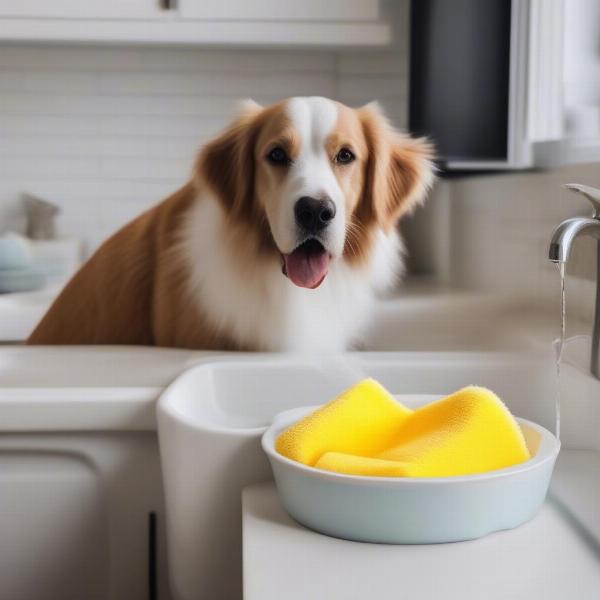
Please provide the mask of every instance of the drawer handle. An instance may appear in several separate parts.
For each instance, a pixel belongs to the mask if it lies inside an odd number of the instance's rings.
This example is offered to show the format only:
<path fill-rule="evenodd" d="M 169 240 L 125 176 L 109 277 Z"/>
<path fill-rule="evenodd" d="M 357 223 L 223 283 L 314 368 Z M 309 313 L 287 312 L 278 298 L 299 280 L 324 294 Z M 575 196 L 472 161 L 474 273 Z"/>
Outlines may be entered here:
<path fill-rule="evenodd" d="M 175 10 L 176 8 L 176 0 L 159 0 L 159 5 L 162 10 Z"/>

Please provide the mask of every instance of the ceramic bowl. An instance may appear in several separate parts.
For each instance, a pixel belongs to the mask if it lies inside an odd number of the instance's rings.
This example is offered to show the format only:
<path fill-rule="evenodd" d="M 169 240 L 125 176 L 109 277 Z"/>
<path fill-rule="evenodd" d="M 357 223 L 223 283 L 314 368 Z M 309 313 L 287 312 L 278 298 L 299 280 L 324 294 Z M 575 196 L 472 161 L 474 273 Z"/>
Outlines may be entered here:
<path fill-rule="evenodd" d="M 514 528 L 532 518 L 544 501 L 561 443 L 545 428 L 524 419 L 518 419 L 532 457 L 529 461 L 512 467 L 476 475 L 433 478 L 394 478 L 345 475 L 309 467 L 280 455 L 275 449 L 275 442 L 280 433 L 315 409 L 311 406 L 288 410 L 276 416 L 272 424 L 262 437 L 262 446 L 269 459 L 281 501 L 290 516 L 300 523 L 321 533 L 354 541 L 399 544 L 426 544 L 461 541 L 478 538 L 495 531 Z"/>

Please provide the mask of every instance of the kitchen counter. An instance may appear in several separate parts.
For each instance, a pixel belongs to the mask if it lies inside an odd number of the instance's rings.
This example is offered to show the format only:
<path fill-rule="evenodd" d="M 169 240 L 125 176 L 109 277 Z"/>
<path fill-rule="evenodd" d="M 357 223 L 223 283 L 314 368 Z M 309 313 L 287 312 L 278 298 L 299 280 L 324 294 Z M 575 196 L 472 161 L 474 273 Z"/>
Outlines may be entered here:
<path fill-rule="evenodd" d="M 36 346 L 0 345 L 0 431 L 99 430 L 103 429 L 152 430 L 156 428 L 155 403 L 164 388 L 183 371 L 201 360 L 222 357 L 222 353 L 136 346 Z M 551 355 L 551 341 L 556 335 L 558 327 L 557 316 L 533 310 L 510 298 L 420 287 L 379 303 L 372 326 L 365 339 L 364 349 L 378 351 L 423 352 L 478 352 L 531 349 Z M 590 429 L 598 428 L 600 413 L 596 406 L 597 381 L 586 375 L 590 342 L 572 348 L 570 354 L 580 353 L 573 361 L 582 372 L 581 377 L 571 369 L 563 369 L 563 376 L 570 404 L 577 409 L 573 415 L 586 414 Z M 563 419 L 564 432 L 575 429 L 566 413 Z M 252 353 L 246 357 L 251 360 L 260 356 Z"/>
<path fill-rule="evenodd" d="M 179 374 L 209 353 L 183 350 L 160 348 L 117 346 L 0 346 L 0 431 L 131 430 L 156 430 L 155 405 L 161 392 Z"/>
<path fill-rule="evenodd" d="M 281 506 L 274 483 L 249 486 L 243 493 L 244 600 L 269 600 L 279 598 L 290 600 L 357 600 L 367 598 L 382 600 L 437 600 L 444 598 L 451 600 L 512 600 L 589 598 L 592 590 L 600 591 L 600 521 L 594 499 L 600 488 L 600 452 L 563 450 L 559 457 L 548 499 L 536 517 L 517 529 L 495 533 L 477 540 L 451 544 L 394 546 L 360 543 L 336 539 L 313 532 L 293 521 Z"/>

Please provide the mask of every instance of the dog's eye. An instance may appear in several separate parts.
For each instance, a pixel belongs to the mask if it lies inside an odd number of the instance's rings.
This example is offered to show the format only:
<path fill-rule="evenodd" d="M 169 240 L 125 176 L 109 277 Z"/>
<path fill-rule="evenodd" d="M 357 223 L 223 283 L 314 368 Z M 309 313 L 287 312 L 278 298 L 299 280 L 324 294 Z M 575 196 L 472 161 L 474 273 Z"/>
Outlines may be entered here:
<path fill-rule="evenodd" d="M 268 153 L 267 158 L 271 164 L 276 165 L 289 165 L 291 161 L 289 157 L 283 148 L 279 147 L 275 147 Z"/>
<path fill-rule="evenodd" d="M 350 163 L 355 160 L 355 156 L 352 151 L 347 148 L 342 148 L 338 153 L 336 157 L 336 162 L 342 164 L 346 164 Z"/>

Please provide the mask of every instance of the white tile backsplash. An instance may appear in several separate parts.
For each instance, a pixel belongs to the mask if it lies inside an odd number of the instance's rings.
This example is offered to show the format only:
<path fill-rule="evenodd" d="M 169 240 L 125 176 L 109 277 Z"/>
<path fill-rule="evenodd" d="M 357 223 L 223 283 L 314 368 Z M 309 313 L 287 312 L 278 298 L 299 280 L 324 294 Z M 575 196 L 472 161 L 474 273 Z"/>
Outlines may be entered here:
<path fill-rule="evenodd" d="M 0 45 L 0 230 L 23 228 L 20 194 L 27 191 L 58 204 L 62 210 L 58 220 L 58 233 L 83 239 L 88 253 L 117 228 L 182 185 L 188 178 L 194 158 L 202 144 L 227 124 L 238 100 L 249 97 L 266 104 L 291 95 L 322 95 L 336 98 L 356 106 L 377 98 L 397 126 L 406 126 L 407 40 L 407 2 L 401 2 L 398 11 L 399 42 L 390 51 L 356 52 L 257 50 L 220 51 L 197 48 L 116 47 Z"/>

